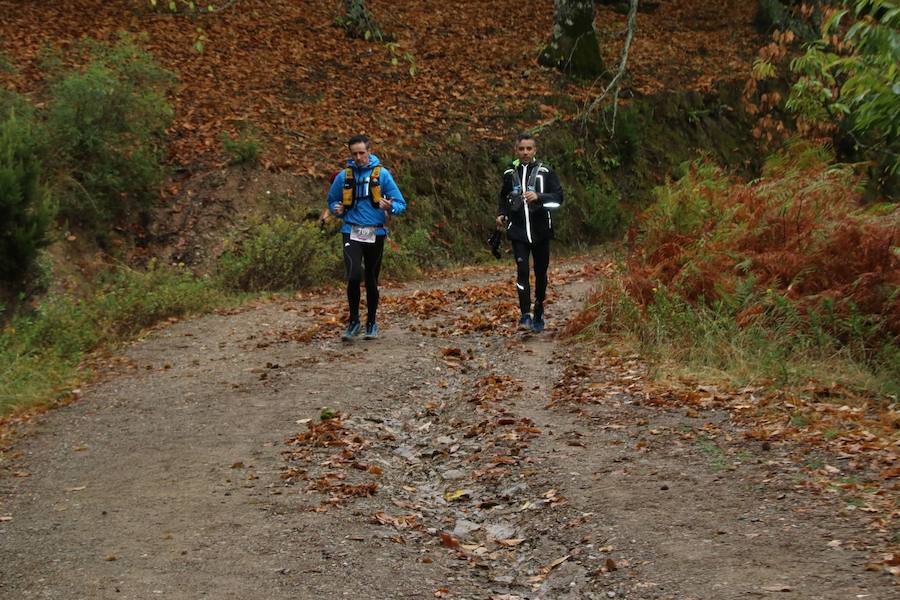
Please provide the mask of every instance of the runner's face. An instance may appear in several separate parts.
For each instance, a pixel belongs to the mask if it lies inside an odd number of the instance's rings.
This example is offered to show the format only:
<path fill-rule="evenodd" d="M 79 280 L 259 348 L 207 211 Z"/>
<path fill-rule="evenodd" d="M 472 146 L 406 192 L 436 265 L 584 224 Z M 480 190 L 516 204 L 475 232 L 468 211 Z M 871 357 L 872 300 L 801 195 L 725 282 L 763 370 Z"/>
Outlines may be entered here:
<path fill-rule="evenodd" d="M 357 142 L 349 147 L 350 156 L 354 161 L 357 166 L 362 167 L 368 166 L 370 158 L 369 146 L 363 142 Z"/>
<path fill-rule="evenodd" d="M 536 151 L 536 145 L 534 140 L 530 139 L 518 141 L 516 148 L 516 153 L 521 162 L 526 163 L 530 163 L 534 158 Z"/>

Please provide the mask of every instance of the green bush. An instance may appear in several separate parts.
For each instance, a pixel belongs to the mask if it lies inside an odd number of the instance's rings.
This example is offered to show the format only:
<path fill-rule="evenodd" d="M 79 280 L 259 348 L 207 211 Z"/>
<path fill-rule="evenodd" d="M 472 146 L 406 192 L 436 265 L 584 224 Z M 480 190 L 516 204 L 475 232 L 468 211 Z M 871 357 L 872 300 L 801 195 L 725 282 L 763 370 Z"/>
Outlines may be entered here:
<path fill-rule="evenodd" d="M 264 223 L 254 227 L 246 239 L 239 243 L 235 249 L 225 252 L 219 260 L 219 275 L 224 286 L 230 289 L 252 291 L 271 291 L 296 289 L 319 284 L 339 274 L 340 257 L 334 244 L 338 237 L 327 234 L 313 223 L 298 223 L 277 216 L 271 223 Z"/>
<path fill-rule="evenodd" d="M 551 213 L 556 231 L 555 235 L 560 244 L 570 247 L 584 246 L 610 240 L 618 236 L 621 232 L 625 222 L 625 216 L 621 209 L 618 192 L 611 188 L 603 187 L 592 182 L 583 187 L 576 181 L 566 187 L 564 204 L 556 211 Z"/>
<path fill-rule="evenodd" d="M 659 240 L 668 238 L 673 235 L 693 235 L 702 228 L 711 220 L 726 222 L 730 218 L 722 204 L 722 194 L 731 185 L 731 181 L 720 168 L 705 160 L 698 160 L 693 162 L 689 170 L 690 176 L 683 177 L 676 182 L 671 182 L 654 190 L 655 202 L 643 215 L 644 225 L 643 244 L 651 252 L 659 245 Z"/>
<path fill-rule="evenodd" d="M 47 192 L 41 182 L 41 169 L 39 143 L 32 123 L 28 120 L 19 118 L 14 110 L 10 111 L 0 123 L 0 280 L 9 283 L 19 283 L 30 270 L 40 248 L 48 243 L 47 233 L 53 217 L 53 213 Z"/>
<path fill-rule="evenodd" d="M 250 130 L 244 129 L 237 136 L 233 137 L 227 133 L 222 133 L 221 140 L 224 149 L 231 158 L 231 164 L 255 164 L 261 156 L 262 150 L 260 141 L 255 133 Z"/>
<path fill-rule="evenodd" d="M 149 207 L 165 174 L 163 166 L 165 129 L 171 122 L 173 112 L 165 97 L 174 77 L 158 66 L 151 57 L 124 37 L 116 46 L 94 43 L 87 46 L 88 64 L 81 70 L 61 74 L 51 87 L 47 123 L 58 171 L 63 173 L 61 208 L 68 218 L 100 230 L 117 220 L 132 218 Z"/>
<path fill-rule="evenodd" d="M 805 53 L 792 61 L 791 70 L 797 78 L 785 107 L 806 121 L 830 124 L 840 123 L 840 134 L 860 155 L 876 163 L 879 187 L 890 193 L 900 178 L 900 105 L 898 97 L 897 65 L 900 60 L 900 11 L 890 2 L 863 0 L 844 0 L 841 10 L 834 11 L 822 25 L 820 38 L 807 46 Z"/>

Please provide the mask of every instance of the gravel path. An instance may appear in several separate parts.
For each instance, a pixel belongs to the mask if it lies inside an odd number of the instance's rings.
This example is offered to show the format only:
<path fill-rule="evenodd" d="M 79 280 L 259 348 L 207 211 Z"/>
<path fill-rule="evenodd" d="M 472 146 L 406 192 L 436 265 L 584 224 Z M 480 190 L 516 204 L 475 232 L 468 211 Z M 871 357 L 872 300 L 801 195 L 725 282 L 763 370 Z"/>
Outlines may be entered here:
<path fill-rule="evenodd" d="M 725 412 L 707 411 L 691 416 L 656 408 L 628 387 L 640 371 L 628 356 L 613 368 L 599 367 L 586 349 L 560 342 L 556 336 L 601 270 L 588 261 L 569 261 L 553 267 L 547 332 L 540 336 L 516 333 L 513 268 L 465 270 L 383 290 L 382 332 L 378 341 L 338 341 L 343 297 L 333 290 L 170 325 L 125 350 L 125 366 L 84 391 L 81 401 L 40 418 L 33 433 L 20 442 L 15 462 L 0 478 L 0 597 L 11 599 L 210 599 L 453 598 L 810 599 L 895 598 L 897 590 L 890 576 L 864 570 L 868 555 L 849 542 L 865 535 L 858 520 L 834 510 L 831 502 L 799 492 L 778 457 L 748 443 L 737 454 L 717 440 L 739 438 Z M 573 381 L 594 395 L 573 403 L 565 392 Z M 696 434 L 714 430 L 724 435 L 707 439 Z"/>

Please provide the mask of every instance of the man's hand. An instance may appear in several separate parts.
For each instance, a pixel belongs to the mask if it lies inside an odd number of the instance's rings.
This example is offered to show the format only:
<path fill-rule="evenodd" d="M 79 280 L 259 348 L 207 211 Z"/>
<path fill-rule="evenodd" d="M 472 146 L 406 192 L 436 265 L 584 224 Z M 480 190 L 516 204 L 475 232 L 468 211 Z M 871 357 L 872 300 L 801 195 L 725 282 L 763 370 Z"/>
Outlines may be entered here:
<path fill-rule="evenodd" d="M 501 227 L 505 226 L 508 220 L 508 218 L 504 215 L 500 215 L 496 217 L 496 222 L 499 227 Z"/>
<path fill-rule="evenodd" d="M 344 212 L 345 208 L 342 203 L 336 203 L 332 205 L 333 212 L 337 215 L 342 215 Z"/>
<path fill-rule="evenodd" d="M 525 199 L 528 203 L 532 203 L 538 200 L 538 195 L 536 192 L 532 191 L 527 191 L 523 193 Z"/>
<path fill-rule="evenodd" d="M 379 203 L 379 207 L 384 210 L 389 211 L 391 210 L 392 206 L 392 200 L 388 198 L 382 198 Z"/>

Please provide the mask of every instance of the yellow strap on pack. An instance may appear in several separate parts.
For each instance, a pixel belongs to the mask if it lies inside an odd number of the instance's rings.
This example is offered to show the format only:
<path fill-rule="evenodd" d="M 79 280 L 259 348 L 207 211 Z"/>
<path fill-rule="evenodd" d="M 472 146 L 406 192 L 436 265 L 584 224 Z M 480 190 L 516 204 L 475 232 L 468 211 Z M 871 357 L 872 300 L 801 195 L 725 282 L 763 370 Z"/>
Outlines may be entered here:
<path fill-rule="evenodd" d="M 372 198 L 372 205 L 377 208 L 380 204 L 382 197 L 380 185 L 380 177 L 381 165 L 376 165 L 373 170 L 370 177 L 369 188 Z"/>
<path fill-rule="evenodd" d="M 344 170 L 345 177 L 343 185 L 343 190 L 342 203 L 344 207 L 349 208 L 352 206 L 355 183 L 353 175 L 352 169 L 348 167 Z"/>
<path fill-rule="evenodd" d="M 354 200 L 354 194 L 356 186 L 352 168 L 348 168 L 344 170 L 345 177 L 343 185 L 342 205 L 348 208 L 352 207 Z M 382 198 L 380 186 L 380 179 L 381 165 L 377 165 L 372 170 L 369 181 L 369 189 L 372 199 L 372 205 L 377 208 Z"/>

